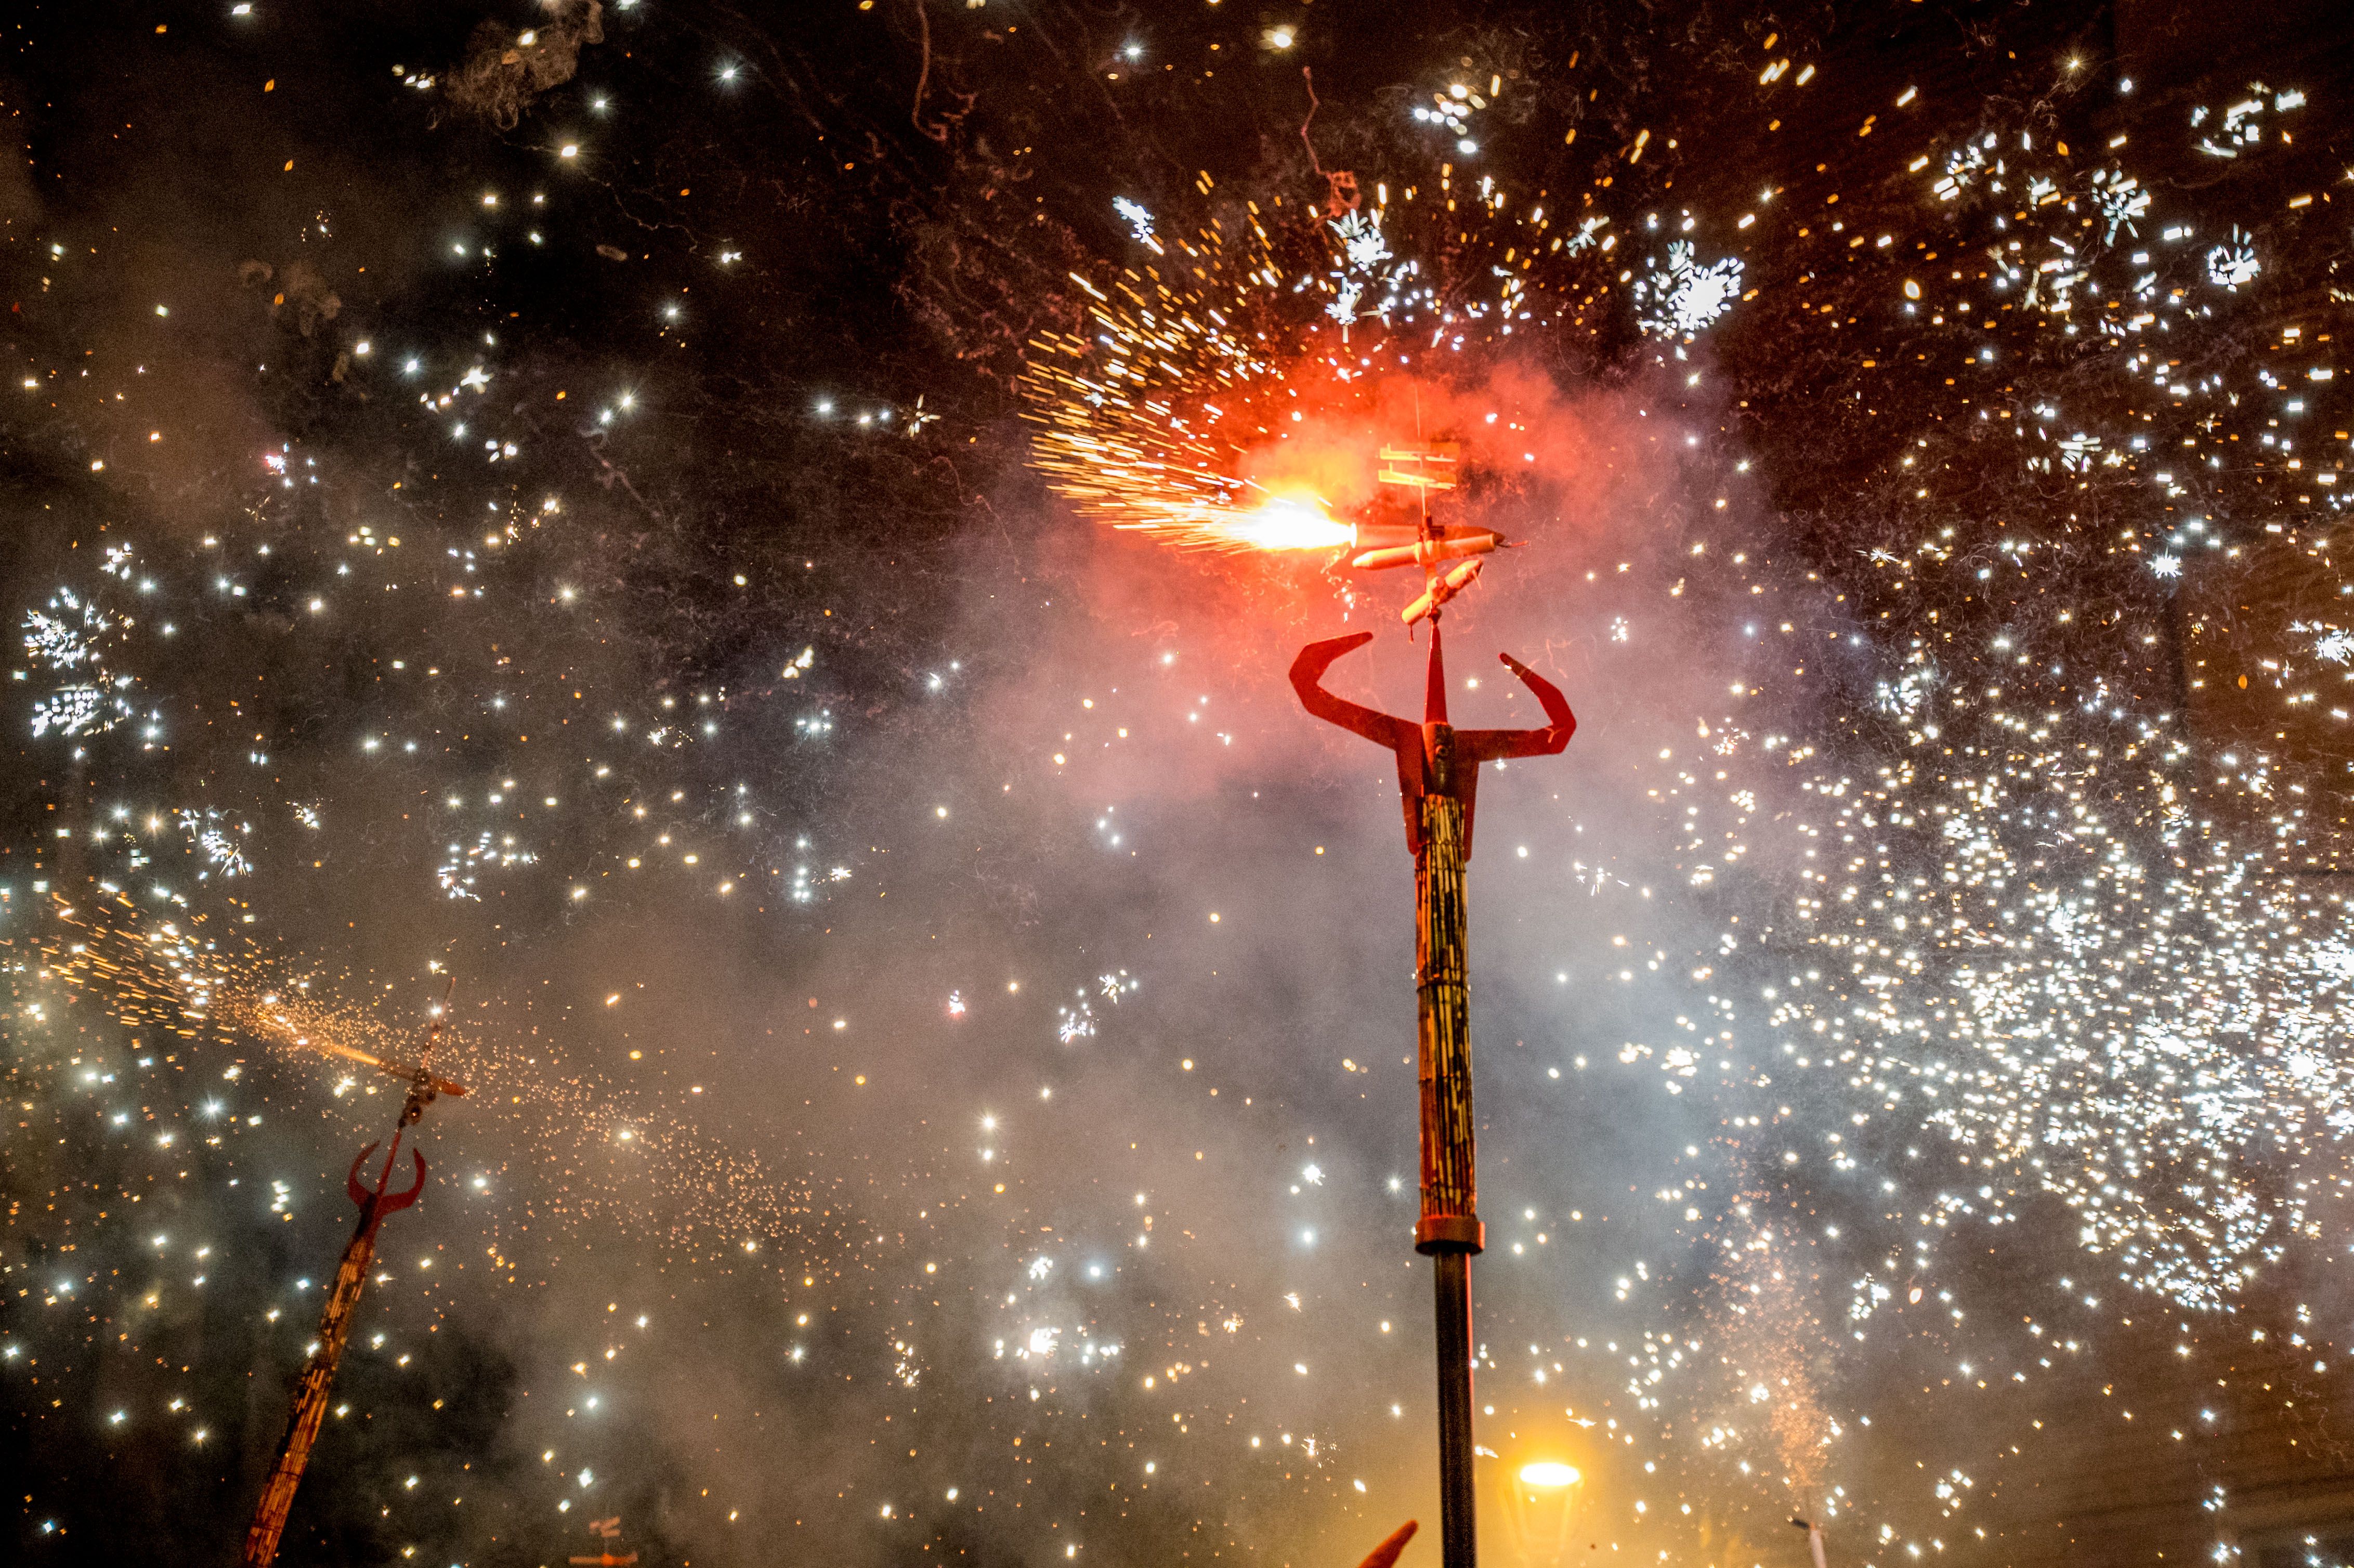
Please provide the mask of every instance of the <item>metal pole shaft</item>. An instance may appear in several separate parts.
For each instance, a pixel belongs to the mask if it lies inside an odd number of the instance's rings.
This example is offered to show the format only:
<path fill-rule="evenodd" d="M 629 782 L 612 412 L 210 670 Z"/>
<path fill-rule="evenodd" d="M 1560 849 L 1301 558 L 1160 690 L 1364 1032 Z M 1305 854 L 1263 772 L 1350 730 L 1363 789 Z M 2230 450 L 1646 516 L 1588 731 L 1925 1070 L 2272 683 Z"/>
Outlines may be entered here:
<path fill-rule="evenodd" d="M 1452 729 L 1441 721 L 1426 726 L 1429 790 L 1420 800 L 1421 846 L 1416 857 L 1416 895 L 1421 1214 L 1416 1229 L 1417 1250 L 1434 1255 L 1440 1452 L 1442 1551 L 1443 1568 L 1474 1568 L 1476 1559 L 1469 1257 L 1483 1246 L 1483 1227 L 1478 1221 L 1467 962 L 1465 803 L 1452 793 L 1454 766 Z"/>
<path fill-rule="evenodd" d="M 1473 1468 L 1471 1334 L 1469 1253 L 1451 1251 L 1435 1255 L 1436 1315 L 1440 1437 L 1441 1543 L 1443 1568 L 1473 1568 L 1476 1562 L 1475 1485 Z"/>
<path fill-rule="evenodd" d="M 320 1322 L 316 1346 L 301 1376 L 277 1457 L 256 1511 L 240 1559 L 243 1568 L 268 1568 L 274 1562 L 294 1497 L 324 1415 L 334 1379 L 376 1245 L 376 1217 L 372 1207 L 363 1217 L 345 1252 Z"/>

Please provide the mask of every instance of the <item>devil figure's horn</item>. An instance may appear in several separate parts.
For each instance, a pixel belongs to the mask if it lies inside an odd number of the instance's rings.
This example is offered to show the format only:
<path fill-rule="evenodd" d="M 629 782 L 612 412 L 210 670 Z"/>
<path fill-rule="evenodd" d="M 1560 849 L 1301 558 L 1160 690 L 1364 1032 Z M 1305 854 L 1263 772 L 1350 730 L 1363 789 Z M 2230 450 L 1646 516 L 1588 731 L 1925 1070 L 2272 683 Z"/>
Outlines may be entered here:
<path fill-rule="evenodd" d="M 379 1146 L 378 1142 L 372 1142 L 362 1150 L 354 1161 L 347 1178 L 347 1193 L 355 1205 L 365 1210 L 370 1203 L 373 1195 L 359 1182 L 359 1172 L 363 1165 Z"/>

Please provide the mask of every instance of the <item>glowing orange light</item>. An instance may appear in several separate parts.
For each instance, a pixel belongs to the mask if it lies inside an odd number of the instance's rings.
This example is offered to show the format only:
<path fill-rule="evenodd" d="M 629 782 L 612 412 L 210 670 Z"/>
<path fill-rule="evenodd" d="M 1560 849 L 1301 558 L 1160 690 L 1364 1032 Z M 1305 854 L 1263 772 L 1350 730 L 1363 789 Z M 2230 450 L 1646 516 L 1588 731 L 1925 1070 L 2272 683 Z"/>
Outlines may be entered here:
<path fill-rule="evenodd" d="M 1336 548 L 1352 543 L 1354 529 L 1330 516 L 1314 498 L 1278 495 L 1254 511 L 1240 514 L 1229 532 L 1245 547 L 1270 550 L 1310 550 Z"/>
<path fill-rule="evenodd" d="M 1519 1474 L 1520 1480 L 1526 1486 L 1540 1489 L 1559 1489 L 1577 1484 L 1582 1478 L 1580 1472 L 1575 1467 L 1562 1462 L 1534 1462 L 1523 1467 Z"/>
<path fill-rule="evenodd" d="M 1186 547 L 1229 552 L 1329 550 L 1351 546 L 1356 536 L 1354 527 L 1330 515 L 1317 498 L 1302 495 L 1274 495 L 1254 508 L 1190 507 L 1177 509 L 1165 517 L 1121 526 L 1159 534 Z"/>

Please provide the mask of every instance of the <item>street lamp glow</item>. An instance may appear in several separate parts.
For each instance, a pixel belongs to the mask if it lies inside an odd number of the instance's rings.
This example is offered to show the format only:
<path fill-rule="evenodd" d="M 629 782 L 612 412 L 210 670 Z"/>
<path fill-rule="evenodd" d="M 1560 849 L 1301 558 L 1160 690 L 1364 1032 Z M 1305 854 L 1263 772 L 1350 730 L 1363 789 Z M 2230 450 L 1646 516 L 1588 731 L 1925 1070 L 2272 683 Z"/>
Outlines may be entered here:
<path fill-rule="evenodd" d="M 1573 1467 L 1560 1462 L 1542 1461 L 1524 1466 L 1518 1474 L 1522 1484 L 1536 1489 L 1562 1489 L 1577 1484 L 1582 1478 L 1580 1472 Z"/>

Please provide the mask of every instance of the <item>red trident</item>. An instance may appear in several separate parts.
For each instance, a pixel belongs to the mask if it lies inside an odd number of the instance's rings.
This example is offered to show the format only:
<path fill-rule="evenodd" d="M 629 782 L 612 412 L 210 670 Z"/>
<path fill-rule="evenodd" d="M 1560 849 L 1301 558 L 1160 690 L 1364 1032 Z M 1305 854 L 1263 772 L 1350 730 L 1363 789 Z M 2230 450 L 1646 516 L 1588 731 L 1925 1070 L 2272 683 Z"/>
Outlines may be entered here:
<path fill-rule="evenodd" d="M 1448 720 L 1438 618 L 1433 613 L 1424 718 L 1420 725 L 1341 699 L 1321 687 L 1323 674 L 1337 659 L 1373 640 L 1370 631 L 1310 644 L 1296 658 L 1289 678 L 1308 713 L 1388 748 L 1395 758 L 1408 844 L 1416 863 L 1420 1133 L 1420 1207 L 1416 1249 L 1435 1259 L 1441 1461 L 1441 1527 L 1443 1568 L 1473 1568 L 1476 1560 L 1472 1425 L 1472 1357 L 1469 1258 L 1484 1246 L 1484 1228 L 1478 1219 L 1467 961 L 1468 938 L 1465 886 L 1479 766 L 1489 760 L 1559 754 L 1575 733 L 1576 720 L 1561 691 L 1507 653 L 1499 658 L 1536 695 L 1550 723 L 1543 728 L 1455 730 Z"/>
<path fill-rule="evenodd" d="M 443 1007 L 431 1026 L 422 1058 L 413 1069 L 386 1059 L 374 1063 L 383 1071 L 408 1078 L 409 1087 L 394 1135 L 372 1189 L 361 1186 L 360 1171 L 382 1142 L 372 1142 L 356 1156 L 347 1175 L 347 1192 L 359 1210 L 359 1221 L 345 1248 L 319 1324 L 315 1346 L 296 1385 L 286 1431 L 246 1540 L 241 1559 L 244 1568 L 269 1568 L 274 1561 L 292 1505 L 324 1415 L 333 1382 L 376 1248 L 379 1227 L 387 1216 L 414 1203 L 421 1192 L 428 1169 L 420 1152 L 410 1148 L 415 1181 L 406 1192 L 390 1191 L 390 1183 L 405 1136 L 439 1095 L 464 1096 L 465 1086 L 433 1075 L 426 1065 L 441 1032 L 450 997 L 446 994 Z"/>

